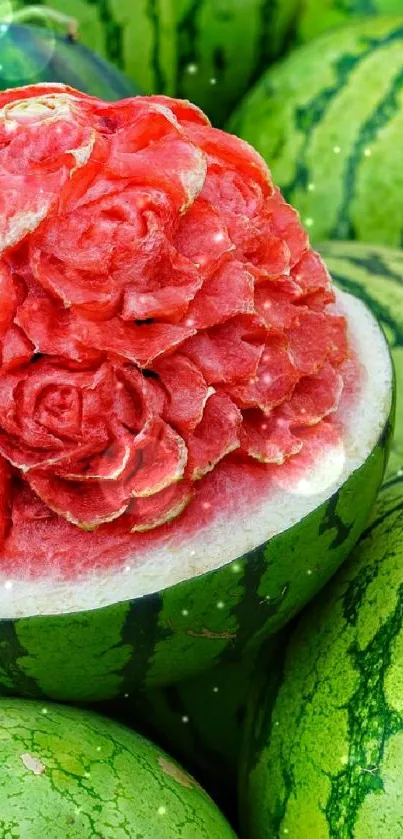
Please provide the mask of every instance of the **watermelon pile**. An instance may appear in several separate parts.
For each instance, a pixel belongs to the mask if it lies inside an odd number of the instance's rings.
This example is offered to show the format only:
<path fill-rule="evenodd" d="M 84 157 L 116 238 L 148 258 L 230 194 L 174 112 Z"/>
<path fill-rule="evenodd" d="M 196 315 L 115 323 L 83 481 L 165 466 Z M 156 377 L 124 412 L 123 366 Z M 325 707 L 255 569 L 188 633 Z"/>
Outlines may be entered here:
<path fill-rule="evenodd" d="M 401 51 L 403 18 L 395 0 L 339 3 L 334 0 L 213 0 L 146 2 L 78 0 L 31 4 L 21 0 L 0 10 L 0 762 L 0 835 L 32 839 L 236 839 L 324 839 L 394 839 L 403 823 L 402 784 L 401 593 L 403 473 L 403 272 Z"/>

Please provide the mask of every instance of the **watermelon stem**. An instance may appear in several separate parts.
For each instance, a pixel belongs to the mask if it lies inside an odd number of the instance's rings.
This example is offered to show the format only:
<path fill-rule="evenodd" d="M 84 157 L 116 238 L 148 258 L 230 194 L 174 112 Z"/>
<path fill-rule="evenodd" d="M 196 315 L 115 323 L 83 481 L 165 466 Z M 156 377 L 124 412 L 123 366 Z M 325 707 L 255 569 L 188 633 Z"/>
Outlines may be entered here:
<path fill-rule="evenodd" d="M 78 21 L 74 18 L 63 13 L 49 6 L 37 6 L 33 5 L 13 12 L 13 24 L 19 24 L 24 23 L 29 20 L 36 19 L 46 24 L 50 22 L 60 26 L 66 29 L 66 33 L 69 39 L 73 40 L 77 40 L 79 32 L 78 27 Z"/>

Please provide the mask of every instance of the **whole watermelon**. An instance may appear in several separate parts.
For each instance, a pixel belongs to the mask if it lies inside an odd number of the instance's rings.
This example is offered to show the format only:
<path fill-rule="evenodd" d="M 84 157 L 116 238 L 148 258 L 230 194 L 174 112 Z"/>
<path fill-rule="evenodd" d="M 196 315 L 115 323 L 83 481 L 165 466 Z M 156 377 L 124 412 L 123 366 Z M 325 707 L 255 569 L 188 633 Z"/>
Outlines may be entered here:
<path fill-rule="evenodd" d="M 2 768 L 0 780 L 0 836 L 27 839 L 102 839 L 204 839 L 235 839 L 234 833 L 212 801 L 193 779 L 161 750 L 134 732 L 94 713 L 61 706 L 27 701 L 1 699 L 0 704 L 0 760 Z"/>
<path fill-rule="evenodd" d="M 402 575 L 403 545 L 403 477 L 401 473 L 388 479 L 381 492 L 372 521 L 346 565 L 307 611 L 296 627 L 286 651 L 283 666 L 274 674 L 261 660 L 248 713 L 240 785 L 244 836 L 248 839 L 362 839 L 398 839 L 403 829 L 403 799 L 401 793 L 403 766 L 403 709 L 402 686 L 403 654 L 403 598 Z"/>
<path fill-rule="evenodd" d="M 296 42 L 305 42 L 327 30 L 331 29 L 349 22 L 355 18 L 373 15 L 397 15 L 402 12 L 402 5 L 401 0 L 342 0 L 305 0 L 300 4 L 295 29 Z"/>
<path fill-rule="evenodd" d="M 251 82 L 281 50 L 296 13 L 298 0 L 221 0 L 117 0 L 70 0 L 67 13 L 78 20 L 81 41 L 103 55 L 118 66 L 148 93 L 161 93 L 188 98 L 202 107 L 216 124 L 222 124 Z M 66 14 L 66 0 L 52 0 L 51 6 Z M 28 0 L 19 0 L 16 7 L 28 5 Z"/>
<path fill-rule="evenodd" d="M 133 82 L 109 62 L 101 58 L 85 46 L 64 35 L 58 34 L 51 28 L 38 26 L 10 24 L 0 31 L 0 88 L 5 89 L 32 83 L 47 82 L 61 82 L 90 94 L 113 100 L 129 97 L 140 92 Z"/>
<path fill-rule="evenodd" d="M 352 239 L 401 246 L 403 224 L 403 207 L 401 199 L 403 179 L 400 150 L 403 122 L 401 54 L 403 45 L 403 18 L 374 18 L 326 34 L 316 41 L 301 48 L 266 73 L 240 106 L 230 121 L 229 129 L 254 145 L 266 159 L 286 197 L 299 211 L 315 242 L 325 239 Z"/>

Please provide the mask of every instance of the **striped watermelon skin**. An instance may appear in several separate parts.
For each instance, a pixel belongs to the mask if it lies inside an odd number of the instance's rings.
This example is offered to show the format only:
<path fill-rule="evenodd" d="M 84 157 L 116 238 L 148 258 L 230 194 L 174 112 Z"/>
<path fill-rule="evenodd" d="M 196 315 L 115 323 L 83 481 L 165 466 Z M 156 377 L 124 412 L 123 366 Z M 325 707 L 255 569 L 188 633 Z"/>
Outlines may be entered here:
<path fill-rule="evenodd" d="M 112 721 L 90 712 L 63 706 L 18 700 L 1 699 L 0 704 L 0 759 L 3 769 L 0 780 L 0 836 L 7 837 L 41 839 L 48 835 L 52 839 L 136 839 L 236 839 L 232 830 L 213 802 L 192 778 L 164 752 L 135 733 Z"/>
<path fill-rule="evenodd" d="M 90 94 L 106 99 L 115 100 L 135 95 L 141 91 L 115 67 L 79 43 L 75 43 L 42 27 L 10 25 L 0 37 L 0 88 L 5 89 L 40 82 L 61 82 Z"/>
<path fill-rule="evenodd" d="M 149 596 L 91 611 L 0 620 L 0 693 L 80 702 L 99 701 L 126 695 L 137 689 L 170 684 L 219 664 L 236 660 L 249 647 L 272 635 L 306 604 L 326 582 L 349 553 L 364 528 L 384 474 L 393 426 L 393 407 L 381 435 L 371 454 L 330 499 L 293 527 L 270 539 L 267 544 L 208 574 L 193 578 Z M 351 498 L 360 498 L 360 504 L 351 504 Z"/>
<path fill-rule="evenodd" d="M 394 362 L 397 384 L 396 393 L 397 397 L 395 431 L 386 475 L 393 473 L 403 466 L 403 250 L 381 247 L 354 242 L 334 242 L 321 243 L 318 248 L 326 262 L 336 285 L 363 300 L 373 312 L 382 326 L 388 340 Z"/>
<path fill-rule="evenodd" d="M 82 42 L 106 57 L 118 66 L 148 93 L 161 93 L 189 98 L 204 109 L 215 124 L 222 124 L 250 84 L 280 51 L 295 17 L 299 0 L 196 0 L 92 0 L 71 0 L 67 11 L 80 23 L 80 35 Z M 51 6 L 66 14 L 66 0 L 52 0 Z M 17 7 L 28 6 L 30 0 L 18 0 Z"/>
<path fill-rule="evenodd" d="M 396 15 L 401 14 L 402 10 L 401 0 L 349 0 L 341 3 L 337 0 L 304 0 L 304 3 L 300 5 L 295 33 L 297 42 L 302 43 L 306 42 L 328 30 L 350 22 L 355 18 L 373 15 Z"/>
<path fill-rule="evenodd" d="M 403 662 L 403 600 L 402 577 L 403 541 L 403 478 L 402 474 L 390 477 L 381 491 L 373 518 L 348 562 L 298 623 L 287 648 L 282 667 L 273 675 L 261 660 L 248 714 L 240 784 L 244 835 L 251 839 L 277 839 L 288 835 L 298 839 L 387 839 L 400 836 L 403 819 L 401 784 L 403 761 L 403 711 L 401 681 Z"/>
<path fill-rule="evenodd" d="M 297 50 L 281 63 L 269 70 L 243 102 L 230 120 L 229 129 L 250 142 L 263 154 L 287 199 L 298 209 L 315 242 L 327 239 L 353 239 L 395 246 L 402 245 L 403 209 L 401 198 L 403 186 L 400 146 L 403 127 L 403 77 L 401 69 L 403 38 L 403 18 L 383 18 L 374 18 L 323 35 L 320 39 Z"/>

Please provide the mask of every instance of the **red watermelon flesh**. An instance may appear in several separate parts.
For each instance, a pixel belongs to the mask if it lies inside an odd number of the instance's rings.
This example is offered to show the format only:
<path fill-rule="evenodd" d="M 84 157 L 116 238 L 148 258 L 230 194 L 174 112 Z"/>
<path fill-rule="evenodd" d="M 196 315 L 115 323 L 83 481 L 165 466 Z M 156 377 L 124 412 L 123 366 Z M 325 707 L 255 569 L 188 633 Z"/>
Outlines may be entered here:
<path fill-rule="evenodd" d="M 25 571 L 40 573 L 41 562 L 55 561 L 62 574 L 71 574 L 80 556 L 80 566 L 119 562 L 144 542 L 164 540 L 174 527 L 182 535 L 206 521 L 221 507 L 266 492 L 272 483 L 289 481 L 327 446 L 337 444 L 339 407 L 351 391 L 353 357 L 344 316 L 337 312 L 330 277 L 319 256 L 311 250 L 297 213 L 284 202 L 260 156 L 247 144 L 211 127 L 203 114 L 191 104 L 162 97 L 140 97 L 109 104 L 62 86 L 34 86 L 0 94 L 0 162 L 2 182 L 0 245 L 0 538 L 2 567 L 15 567 L 24 556 Z"/>

